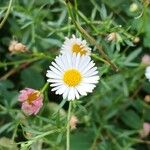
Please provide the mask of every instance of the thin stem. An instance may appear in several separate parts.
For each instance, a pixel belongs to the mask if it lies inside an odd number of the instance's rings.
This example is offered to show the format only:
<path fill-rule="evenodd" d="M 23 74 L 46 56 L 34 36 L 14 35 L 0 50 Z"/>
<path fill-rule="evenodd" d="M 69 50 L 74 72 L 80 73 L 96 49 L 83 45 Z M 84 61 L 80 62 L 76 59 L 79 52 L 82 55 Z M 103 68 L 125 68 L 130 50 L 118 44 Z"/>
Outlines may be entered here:
<path fill-rule="evenodd" d="M 36 58 L 32 58 L 21 60 L 16 61 L 12 62 L 0 62 L 0 67 L 4 67 L 12 65 L 18 65 L 23 63 L 36 61 L 43 58 L 38 57 L 34 57 Z"/>
<path fill-rule="evenodd" d="M 46 83 L 45 84 L 41 90 L 40 92 L 43 93 L 44 93 L 44 92 L 47 88 L 49 84 L 48 82 Z"/>
<path fill-rule="evenodd" d="M 66 150 L 70 150 L 70 123 L 71 111 L 72 103 L 70 100 L 69 105 L 69 106 L 67 118 L 67 126 L 66 139 Z"/>
<path fill-rule="evenodd" d="M 67 100 L 65 99 L 63 99 L 59 105 L 58 109 L 57 110 L 52 116 L 57 114 L 64 105 L 65 104 Z"/>
<path fill-rule="evenodd" d="M 10 12 L 11 7 L 12 3 L 13 0 L 10 0 L 8 8 L 4 17 L 0 24 L 0 29 L 1 29 L 7 19 Z"/>

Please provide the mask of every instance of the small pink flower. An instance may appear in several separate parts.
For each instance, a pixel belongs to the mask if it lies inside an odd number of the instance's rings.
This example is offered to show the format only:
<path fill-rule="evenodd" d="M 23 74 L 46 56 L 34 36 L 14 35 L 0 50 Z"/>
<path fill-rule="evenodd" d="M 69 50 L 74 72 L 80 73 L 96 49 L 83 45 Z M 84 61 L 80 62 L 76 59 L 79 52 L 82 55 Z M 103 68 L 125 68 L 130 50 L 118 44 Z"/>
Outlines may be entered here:
<path fill-rule="evenodd" d="M 142 64 L 149 65 L 150 63 L 150 55 L 146 54 L 142 57 Z"/>
<path fill-rule="evenodd" d="M 143 138 L 147 137 L 150 133 L 150 123 L 146 123 L 146 121 L 143 125 L 143 129 L 140 131 L 140 135 L 142 139 Z"/>
<path fill-rule="evenodd" d="M 20 96 L 19 94 L 18 100 L 22 103 L 22 107 L 21 108 L 23 112 L 27 115 L 32 115 L 32 114 L 36 115 L 39 111 L 43 104 L 43 97 L 39 91 L 29 88 L 26 88 L 20 91 Z"/>

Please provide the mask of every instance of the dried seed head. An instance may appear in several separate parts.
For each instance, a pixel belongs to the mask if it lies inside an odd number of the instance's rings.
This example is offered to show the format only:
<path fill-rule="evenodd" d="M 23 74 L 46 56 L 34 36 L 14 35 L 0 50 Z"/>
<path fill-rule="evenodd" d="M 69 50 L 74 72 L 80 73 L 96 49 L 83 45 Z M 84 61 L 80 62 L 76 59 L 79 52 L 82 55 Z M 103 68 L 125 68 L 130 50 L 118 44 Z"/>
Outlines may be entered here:
<path fill-rule="evenodd" d="M 115 32 L 110 33 L 107 37 L 107 40 L 110 41 L 115 41 L 117 36 Z"/>
<path fill-rule="evenodd" d="M 133 37 L 133 42 L 135 43 L 139 43 L 140 42 L 140 38 L 139 37 L 135 37 L 134 39 Z"/>
<path fill-rule="evenodd" d="M 146 95 L 144 99 L 145 102 L 150 103 L 150 95 Z"/>
<path fill-rule="evenodd" d="M 27 50 L 27 48 L 24 44 L 20 43 L 16 42 L 18 41 L 11 41 L 10 45 L 9 46 L 9 51 L 13 53 L 22 52 L 26 52 Z"/>
<path fill-rule="evenodd" d="M 70 126 L 72 130 L 77 128 L 76 127 L 76 126 L 78 122 L 78 118 L 77 117 L 73 115 L 72 117 L 71 115 L 70 122 Z"/>

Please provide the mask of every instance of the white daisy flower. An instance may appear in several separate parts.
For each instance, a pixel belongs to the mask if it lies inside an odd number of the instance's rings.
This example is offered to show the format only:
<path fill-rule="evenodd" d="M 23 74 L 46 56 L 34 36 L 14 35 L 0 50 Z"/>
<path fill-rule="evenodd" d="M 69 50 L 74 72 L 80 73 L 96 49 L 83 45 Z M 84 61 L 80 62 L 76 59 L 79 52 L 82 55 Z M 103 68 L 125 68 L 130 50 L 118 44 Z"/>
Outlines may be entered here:
<path fill-rule="evenodd" d="M 149 65 L 146 69 L 145 74 L 146 78 L 150 81 L 150 67 Z"/>
<path fill-rule="evenodd" d="M 82 56 L 79 54 L 75 54 L 65 53 L 67 54 L 60 55 L 56 57 L 55 61 L 51 63 L 50 70 L 48 70 L 46 75 L 49 79 L 46 81 L 50 82 L 50 86 L 52 87 L 52 91 L 56 91 L 56 94 L 63 95 L 63 98 L 66 99 L 71 100 L 78 99 L 81 97 L 79 96 L 84 96 L 88 94 L 86 93 L 91 93 L 96 86 L 95 84 L 98 83 L 99 78 L 98 74 L 97 67 L 95 67 L 95 63 L 93 62 L 89 56 Z"/>
<path fill-rule="evenodd" d="M 80 55 L 90 55 L 91 51 L 91 48 L 87 46 L 87 44 L 86 40 L 82 40 L 81 38 L 76 38 L 75 35 L 72 35 L 72 39 L 71 37 L 70 39 L 66 37 L 65 40 L 64 44 L 62 45 L 61 52 L 62 54 L 70 52 L 71 53 L 76 53 L 76 54 L 80 53 Z"/>

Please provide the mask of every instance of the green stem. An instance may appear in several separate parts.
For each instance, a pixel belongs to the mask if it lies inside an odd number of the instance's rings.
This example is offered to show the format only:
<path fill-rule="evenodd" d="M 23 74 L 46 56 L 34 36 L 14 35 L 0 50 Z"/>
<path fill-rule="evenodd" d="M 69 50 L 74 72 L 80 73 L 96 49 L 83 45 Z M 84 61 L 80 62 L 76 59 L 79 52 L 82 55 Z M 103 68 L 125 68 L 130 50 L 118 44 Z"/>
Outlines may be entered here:
<path fill-rule="evenodd" d="M 69 106 L 67 118 L 67 126 L 66 139 L 66 150 L 70 150 L 70 123 L 71 111 L 72 103 L 70 100 L 69 105 Z"/>
<path fill-rule="evenodd" d="M 44 93 L 44 92 L 47 88 L 49 84 L 48 82 L 46 83 L 45 84 L 41 90 L 40 92 L 43 93 Z"/>
<path fill-rule="evenodd" d="M 10 12 L 11 7 L 12 3 L 13 0 L 10 0 L 8 8 L 4 17 L 0 24 L 0 29 L 1 29 L 7 19 Z"/>
<path fill-rule="evenodd" d="M 64 105 L 66 103 L 66 99 L 63 99 L 59 105 L 58 109 L 57 110 L 52 116 L 57 114 Z"/>

